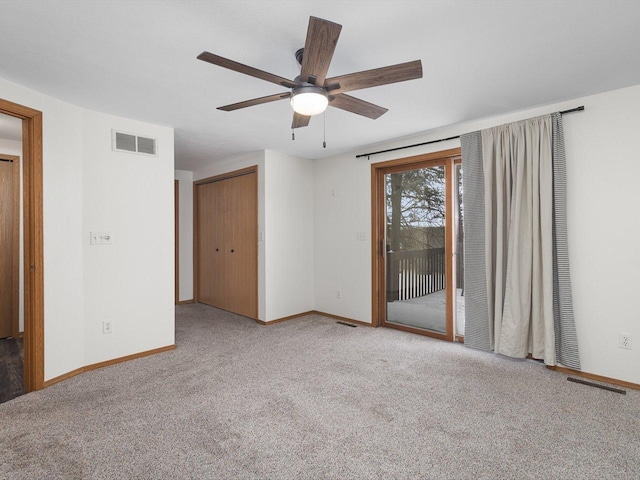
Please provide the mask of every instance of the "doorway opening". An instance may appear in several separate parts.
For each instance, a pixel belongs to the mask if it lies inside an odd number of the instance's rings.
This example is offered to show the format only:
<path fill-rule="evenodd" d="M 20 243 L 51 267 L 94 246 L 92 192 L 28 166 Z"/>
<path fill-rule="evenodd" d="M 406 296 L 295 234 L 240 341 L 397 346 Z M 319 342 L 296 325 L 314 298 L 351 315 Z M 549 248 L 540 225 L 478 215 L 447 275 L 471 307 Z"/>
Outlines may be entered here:
<path fill-rule="evenodd" d="M 0 281 L 2 285 L 0 292 L 0 339 L 11 337 L 17 338 L 21 330 L 19 323 L 19 261 L 20 257 L 19 246 L 19 234 L 20 224 L 19 220 L 20 206 L 20 157 L 16 155 L 10 155 L 0 152 Z M 17 144 L 22 144 L 20 140 Z"/>
<path fill-rule="evenodd" d="M 23 383 L 23 352 L 20 319 L 20 292 L 19 285 L 20 273 L 19 269 L 20 257 L 19 241 L 20 233 L 20 156 L 0 153 L 0 283 L 1 287 L 0 292 L 0 403 L 10 400 L 25 393 Z M 0 135 L 0 152 L 21 153 L 21 122 L 5 115 L 0 116 Z"/>
<path fill-rule="evenodd" d="M 42 163 L 42 112 L 8 101 L 0 99 L 0 113 L 21 119 L 22 123 L 22 161 L 23 241 L 24 289 L 24 326 L 23 349 L 24 361 L 23 368 L 24 390 L 28 392 L 44 388 L 44 299 L 43 212 Z"/>
<path fill-rule="evenodd" d="M 421 334 L 449 341 L 463 341 L 464 323 L 463 220 L 461 151 L 457 148 L 450 150 L 391 161 L 372 165 L 372 274 L 373 324 Z"/>

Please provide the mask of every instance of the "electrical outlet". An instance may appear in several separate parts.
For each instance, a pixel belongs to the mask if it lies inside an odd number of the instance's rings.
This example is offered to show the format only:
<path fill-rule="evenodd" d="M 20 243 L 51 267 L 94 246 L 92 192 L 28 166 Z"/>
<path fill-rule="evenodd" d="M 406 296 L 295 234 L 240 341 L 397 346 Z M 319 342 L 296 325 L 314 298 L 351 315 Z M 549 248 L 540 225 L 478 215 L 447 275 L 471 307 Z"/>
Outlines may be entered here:
<path fill-rule="evenodd" d="M 112 325 L 112 321 L 103 321 L 103 334 L 108 334 L 112 333 L 113 329 Z"/>
<path fill-rule="evenodd" d="M 628 334 L 620 333 L 619 334 L 619 347 L 625 349 L 632 349 L 632 336 Z"/>
<path fill-rule="evenodd" d="M 336 298 L 339 299 L 341 299 L 341 291 L 342 290 L 338 289 L 336 294 Z"/>

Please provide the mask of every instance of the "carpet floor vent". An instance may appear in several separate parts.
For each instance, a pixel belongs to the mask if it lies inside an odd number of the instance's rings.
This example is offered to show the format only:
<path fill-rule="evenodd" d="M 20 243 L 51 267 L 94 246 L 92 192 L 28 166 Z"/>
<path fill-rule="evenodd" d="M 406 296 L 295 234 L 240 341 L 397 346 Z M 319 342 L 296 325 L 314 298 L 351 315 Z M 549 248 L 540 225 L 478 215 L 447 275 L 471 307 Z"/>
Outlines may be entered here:
<path fill-rule="evenodd" d="M 621 394 L 626 395 L 626 391 L 621 389 L 615 388 L 610 386 L 602 385 L 587 381 L 571 377 L 567 377 L 567 380 L 572 382 L 581 384 L 598 388 L 617 393 Z"/>
<path fill-rule="evenodd" d="M 338 321 L 335 323 L 339 324 L 354 328 L 358 327 L 355 325 L 341 321 Z"/>

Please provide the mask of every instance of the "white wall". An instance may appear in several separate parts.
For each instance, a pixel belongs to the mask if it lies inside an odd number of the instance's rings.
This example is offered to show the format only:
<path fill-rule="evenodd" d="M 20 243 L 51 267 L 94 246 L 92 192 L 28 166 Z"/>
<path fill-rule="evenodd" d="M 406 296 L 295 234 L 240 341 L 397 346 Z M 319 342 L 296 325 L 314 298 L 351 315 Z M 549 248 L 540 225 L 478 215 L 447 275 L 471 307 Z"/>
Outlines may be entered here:
<path fill-rule="evenodd" d="M 89 111 L 84 111 L 83 227 L 85 322 L 85 363 L 90 364 L 174 344 L 174 169 L 173 154 L 174 150 L 172 129 Z M 157 139 L 158 155 L 154 156 L 112 151 L 111 144 L 112 129 Z M 108 231 L 112 237 L 112 245 L 89 245 L 90 231 Z M 112 321 L 113 333 L 103 335 L 103 323 L 106 319 Z"/>
<path fill-rule="evenodd" d="M 233 171 L 253 166 L 258 166 L 258 231 L 261 232 L 264 239 L 265 225 L 265 151 L 259 151 L 217 162 L 209 165 L 199 170 L 193 172 L 193 182 L 203 179 L 224 174 Z M 265 241 L 259 241 L 258 250 L 258 319 L 265 321 L 266 317 L 265 272 Z"/>
<path fill-rule="evenodd" d="M 45 381 L 92 363 L 173 344 L 173 134 L 171 128 L 157 127 L 88 111 L 0 78 L 0 97 L 43 112 L 44 273 L 45 355 Z M 157 164 L 141 167 L 111 155 L 110 130 L 114 127 L 134 131 L 148 132 L 161 139 L 161 153 Z M 89 228 L 112 229 L 115 237 L 111 255 L 107 250 L 88 250 Z M 106 315 L 113 316 L 115 332 L 109 336 L 96 329 Z M 122 308 L 110 309 L 108 301 L 121 303 Z M 143 207 L 150 219 L 140 219 L 138 214 Z M 161 306 L 147 308 L 150 301 Z"/>
<path fill-rule="evenodd" d="M 7 81 L 0 79 L 0 96 L 5 99 L 43 112 L 43 156 L 44 260 L 45 368 L 45 380 L 61 375 L 84 365 L 83 310 L 84 312 L 82 241 L 82 197 L 83 141 L 82 109 Z"/>
<path fill-rule="evenodd" d="M 628 88 L 492 118 L 451 126 L 429 134 L 363 148 L 355 152 L 315 161 L 315 265 L 315 309 L 367 322 L 371 322 L 371 243 L 355 241 L 355 231 L 364 230 L 370 240 L 371 163 L 458 147 L 459 139 L 371 157 L 356 159 L 357 154 L 453 136 L 546 113 L 584 105 L 586 111 L 563 116 L 567 156 L 568 178 L 568 229 L 574 305 L 582 368 L 587 372 L 640 384 L 640 316 L 633 301 L 640 281 L 640 251 L 637 247 L 637 239 L 640 234 L 640 217 L 632 212 L 640 202 L 638 183 L 640 176 L 640 117 L 637 113 L 640 106 L 640 86 Z M 634 335 L 634 350 L 618 349 L 618 332 Z M 342 288 L 342 299 L 336 299 L 336 288 Z M 340 193 L 335 197 L 330 196 L 332 189 Z"/>
<path fill-rule="evenodd" d="M 194 299 L 193 288 L 193 172 L 180 170 L 175 170 L 174 174 L 174 178 L 179 181 L 179 229 L 179 274 L 178 278 L 179 284 L 179 301 L 186 301 Z"/>
<path fill-rule="evenodd" d="M 23 246 L 23 223 L 20 219 L 19 226 L 19 331 L 24 332 L 24 277 Z M 9 155 L 20 156 L 20 206 L 19 215 L 21 220 L 23 217 L 23 208 L 22 185 L 23 172 L 22 157 L 22 142 L 0 138 L 0 152 Z M 0 132 L 0 137 L 2 133 Z"/>
<path fill-rule="evenodd" d="M 360 160 L 355 161 L 354 154 L 349 154 L 314 161 L 314 233 L 314 285 L 315 310 L 365 322 L 371 322 L 371 261 L 370 188 L 371 184 L 369 162 Z M 356 240 L 356 232 L 366 232 L 365 241 Z M 341 291 L 341 298 L 337 298 L 337 290 Z"/>
<path fill-rule="evenodd" d="M 634 303 L 640 283 L 640 251 L 637 240 L 640 235 L 640 216 L 634 211 L 640 203 L 640 118 L 640 85 L 586 98 L 579 103 L 585 105 L 585 112 L 566 117 L 565 130 L 568 167 L 568 228 L 574 304 L 582 364 L 585 371 L 640 384 L 640 313 Z M 618 347 L 619 332 L 634 335 L 634 350 L 623 350 Z"/>
<path fill-rule="evenodd" d="M 270 321 L 309 311 L 314 309 L 313 290 L 313 233 L 314 229 L 313 190 L 313 161 L 270 151 L 265 151 L 265 207 L 266 311 L 265 320 Z"/>

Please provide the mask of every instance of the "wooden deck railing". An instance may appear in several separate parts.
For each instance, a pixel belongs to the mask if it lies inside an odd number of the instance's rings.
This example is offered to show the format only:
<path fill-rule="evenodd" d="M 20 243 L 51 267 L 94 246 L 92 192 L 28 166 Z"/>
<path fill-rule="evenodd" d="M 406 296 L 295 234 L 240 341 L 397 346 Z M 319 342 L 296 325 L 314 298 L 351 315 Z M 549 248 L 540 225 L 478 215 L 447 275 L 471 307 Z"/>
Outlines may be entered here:
<path fill-rule="evenodd" d="M 445 289 L 446 283 L 445 271 L 446 273 L 445 248 L 434 248 L 424 250 L 391 252 L 387 252 L 387 301 L 406 300 L 430 294 Z"/>

